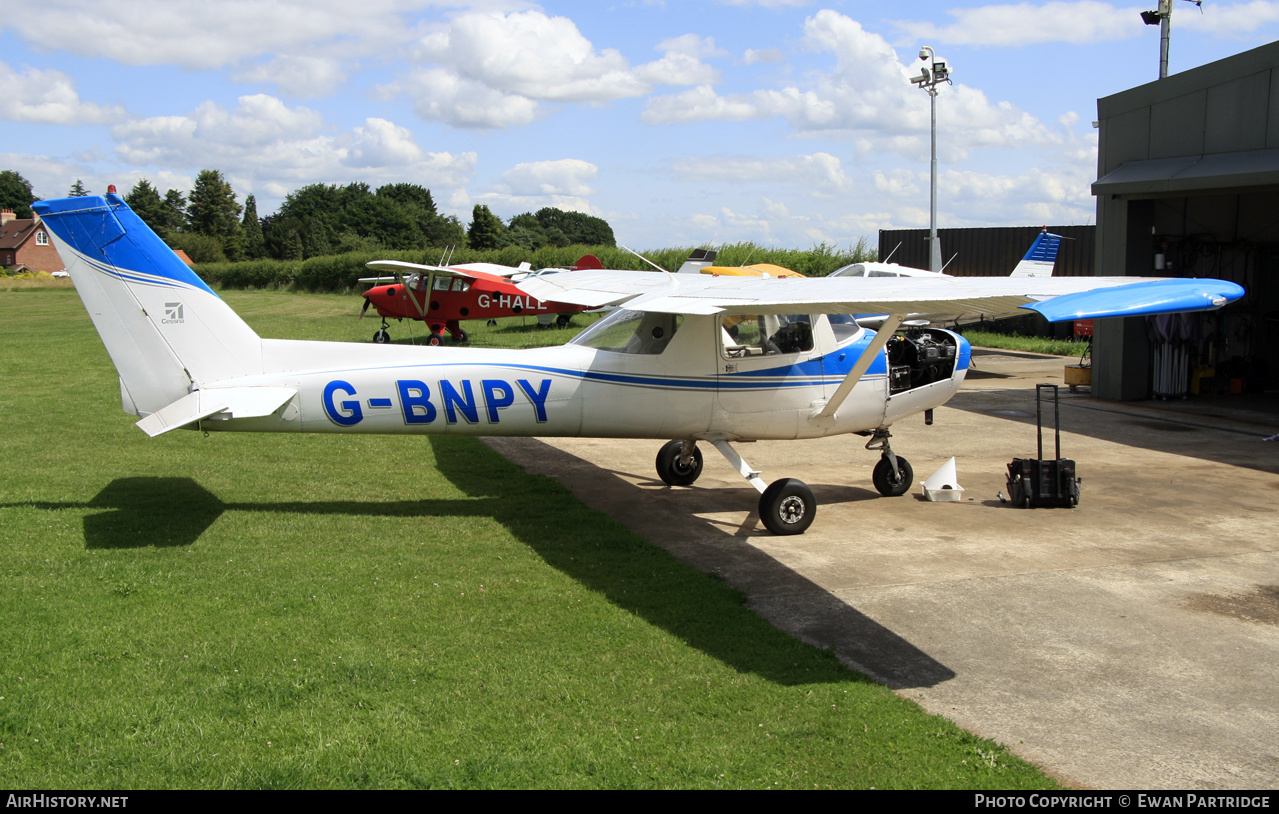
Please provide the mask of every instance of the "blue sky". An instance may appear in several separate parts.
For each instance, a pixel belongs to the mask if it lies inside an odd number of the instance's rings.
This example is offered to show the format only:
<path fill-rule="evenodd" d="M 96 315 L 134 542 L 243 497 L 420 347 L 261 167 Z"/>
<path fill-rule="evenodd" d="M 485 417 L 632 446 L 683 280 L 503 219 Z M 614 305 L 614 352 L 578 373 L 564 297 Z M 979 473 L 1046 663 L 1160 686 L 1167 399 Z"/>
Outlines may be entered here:
<path fill-rule="evenodd" d="M 921 45 L 931 45 L 951 66 L 954 82 L 939 95 L 940 227 L 1091 223 L 1096 162 L 1096 99 L 1156 79 L 1159 28 L 1142 26 L 1138 12 L 1157 3 L 1128 6 L 1094 0 L 1010 3 L 741 0 L 529 3 L 503 0 L 46 0 L 4 3 L 0 22 L 0 168 L 20 171 L 42 197 L 61 197 L 78 177 L 95 193 L 113 183 L 124 193 L 140 178 L 186 192 L 201 168 L 221 169 L 241 198 L 253 192 L 261 215 L 272 213 L 288 192 L 308 183 L 413 182 L 430 188 L 440 209 L 468 223 L 473 204 L 484 203 L 503 219 L 550 205 L 605 217 L 621 241 L 637 249 L 745 241 L 804 249 L 819 242 L 845 247 L 884 228 L 928 226 L 928 95 L 910 84 Z M 1174 73 L 1271 42 L 1279 35 L 1279 1 L 1174 3 L 1171 69 Z"/>

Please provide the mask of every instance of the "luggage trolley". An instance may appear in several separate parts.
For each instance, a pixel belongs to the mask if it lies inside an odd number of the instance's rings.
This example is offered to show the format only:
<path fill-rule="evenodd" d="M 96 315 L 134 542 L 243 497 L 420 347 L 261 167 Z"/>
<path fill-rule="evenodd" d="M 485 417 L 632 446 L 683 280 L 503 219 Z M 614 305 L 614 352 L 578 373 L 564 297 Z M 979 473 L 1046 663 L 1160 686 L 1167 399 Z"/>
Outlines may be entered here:
<path fill-rule="evenodd" d="M 1071 508 L 1078 504 L 1080 479 L 1076 477 L 1075 461 L 1061 457 L 1060 433 L 1059 388 L 1054 384 L 1037 384 L 1036 389 L 1036 412 L 1038 443 L 1038 459 L 1015 458 L 1008 465 L 1007 486 L 1010 499 L 1014 506 L 1022 508 L 1057 507 Z M 1044 390 L 1052 390 L 1055 432 L 1055 460 L 1043 460 L 1043 426 L 1042 401 Z"/>

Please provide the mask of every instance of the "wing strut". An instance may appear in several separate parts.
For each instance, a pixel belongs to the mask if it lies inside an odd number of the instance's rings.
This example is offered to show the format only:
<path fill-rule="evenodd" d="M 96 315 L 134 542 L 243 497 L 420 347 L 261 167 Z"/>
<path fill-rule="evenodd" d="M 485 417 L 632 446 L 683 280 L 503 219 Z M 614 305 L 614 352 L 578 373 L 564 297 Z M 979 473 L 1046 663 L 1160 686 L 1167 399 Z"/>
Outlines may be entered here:
<path fill-rule="evenodd" d="M 836 391 L 821 410 L 811 415 L 810 419 L 832 418 L 846 399 L 862 376 L 901 324 L 905 315 L 897 314 L 890 314 L 885 319 L 867 348 L 863 352 Z"/>

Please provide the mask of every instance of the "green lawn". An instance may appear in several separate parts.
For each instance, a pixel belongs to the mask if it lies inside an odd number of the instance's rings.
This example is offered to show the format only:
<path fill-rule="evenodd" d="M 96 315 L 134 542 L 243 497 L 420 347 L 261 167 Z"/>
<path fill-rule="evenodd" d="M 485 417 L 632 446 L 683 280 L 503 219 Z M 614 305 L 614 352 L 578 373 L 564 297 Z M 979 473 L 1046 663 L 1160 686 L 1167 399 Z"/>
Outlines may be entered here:
<path fill-rule="evenodd" d="M 964 331 L 964 335 L 974 346 L 1005 349 L 1027 352 L 1079 357 L 1089 350 L 1091 344 L 1086 340 L 1058 339 L 1003 334 L 969 329 Z"/>
<path fill-rule="evenodd" d="M 0 291 L 0 685 L 0 788 L 678 787 L 727 788 L 1052 787 L 1052 781 L 992 743 L 980 740 L 842 667 L 830 653 L 798 643 L 744 608 L 742 595 L 680 563 L 544 478 L 529 476 L 472 439 L 173 433 L 149 440 L 120 409 L 116 375 L 72 290 Z M 356 321 L 360 298 L 232 291 L 225 298 L 264 335 L 368 341 L 377 321 Z M 477 342 L 536 341 L 561 334 L 509 327 L 475 332 Z"/>

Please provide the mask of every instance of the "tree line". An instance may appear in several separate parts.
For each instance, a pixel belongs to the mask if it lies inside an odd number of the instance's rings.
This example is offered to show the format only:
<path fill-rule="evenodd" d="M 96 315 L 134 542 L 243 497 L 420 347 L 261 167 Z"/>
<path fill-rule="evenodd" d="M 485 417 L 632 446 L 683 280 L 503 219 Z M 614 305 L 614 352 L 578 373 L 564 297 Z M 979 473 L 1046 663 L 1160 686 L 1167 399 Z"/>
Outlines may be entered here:
<path fill-rule="evenodd" d="M 394 183 L 373 189 L 365 183 L 307 185 L 289 194 L 275 214 L 259 217 L 254 194 L 249 194 L 241 205 L 231 185 L 217 169 L 201 170 L 190 192 L 168 189 L 163 194 L 146 179 L 140 179 L 124 197 L 129 206 L 171 247 L 183 250 L 196 263 L 236 262 L 256 259 L 299 260 L 350 252 L 393 251 L 454 247 L 490 250 L 514 246 L 530 250 L 579 244 L 616 246 L 612 228 L 601 218 L 551 207 L 515 216 L 506 224 L 484 204 L 474 205 L 471 223 L 465 228 L 455 216 L 439 214 L 429 189 L 413 183 Z M 29 182 L 14 170 L 0 171 L 0 204 L 22 218 L 32 217 L 30 205 L 36 200 Z M 68 192 L 68 197 L 91 194 L 78 178 Z"/>

